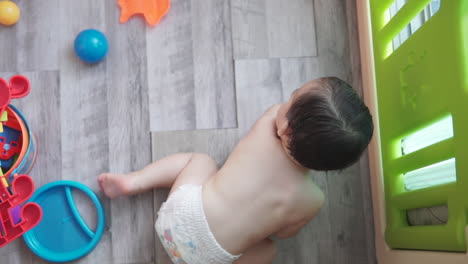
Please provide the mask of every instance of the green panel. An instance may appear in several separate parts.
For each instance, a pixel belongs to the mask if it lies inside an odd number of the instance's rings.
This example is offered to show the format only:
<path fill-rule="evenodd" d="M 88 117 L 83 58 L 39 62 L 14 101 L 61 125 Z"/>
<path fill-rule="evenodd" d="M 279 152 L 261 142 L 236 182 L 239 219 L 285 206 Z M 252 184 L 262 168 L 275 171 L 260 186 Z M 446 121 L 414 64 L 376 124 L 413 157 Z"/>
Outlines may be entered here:
<path fill-rule="evenodd" d="M 468 0 L 442 0 L 440 10 L 396 50 L 392 52 L 392 40 L 432 1 L 428 0 L 409 0 L 393 18 L 389 20 L 388 10 L 394 0 L 370 0 L 379 111 L 387 217 L 386 240 L 391 248 L 454 251 L 467 251 L 467 246 L 464 229 L 467 224 L 468 191 L 468 79 L 468 69 L 466 47 L 468 47 Z M 450 158 L 456 158 L 457 182 L 413 191 L 406 191 L 404 187 L 403 173 L 443 161 Z M 454 134 L 452 138 L 403 156 L 401 152 L 401 140 L 411 134 L 449 115 L 453 116 Z M 406 210 L 414 208 L 433 206 L 447 203 L 449 210 L 449 219 L 447 225 L 433 226 L 409 226 L 406 217 Z"/>

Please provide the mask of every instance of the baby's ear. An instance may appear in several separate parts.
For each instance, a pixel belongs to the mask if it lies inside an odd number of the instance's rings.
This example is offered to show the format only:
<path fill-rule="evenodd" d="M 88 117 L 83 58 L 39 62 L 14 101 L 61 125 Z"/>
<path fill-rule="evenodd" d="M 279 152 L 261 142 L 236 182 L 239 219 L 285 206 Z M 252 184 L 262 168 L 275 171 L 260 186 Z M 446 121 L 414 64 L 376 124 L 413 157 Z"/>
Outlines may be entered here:
<path fill-rule="evenodd" d="M 282 138 L 286 136 L 290 135 L 291 131 L 291 128 L 289 127 L 289 123 L 287 119 L 279 123 L 277 129 L 277 133 L 280 138 Z"/>

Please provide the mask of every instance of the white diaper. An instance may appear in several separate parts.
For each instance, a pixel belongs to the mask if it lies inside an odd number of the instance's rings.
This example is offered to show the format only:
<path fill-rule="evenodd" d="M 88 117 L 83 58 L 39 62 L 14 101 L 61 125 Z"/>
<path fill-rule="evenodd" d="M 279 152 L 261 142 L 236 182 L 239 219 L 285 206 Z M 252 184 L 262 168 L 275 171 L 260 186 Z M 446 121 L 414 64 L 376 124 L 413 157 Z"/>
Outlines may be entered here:
<path fill-rule="evenodd" d="M 183 185 L 170 195 L 167 201 L 161 207 L 158 213 L 158 218 L 155 224 L 155 228 L 162 243 L 166 251 L 175 264 L 230 264 L 240 257 L 230 254 L 220 246 L 211 232 L 205 216 L 202 200 L 202 186 L 196 185 Z"/>

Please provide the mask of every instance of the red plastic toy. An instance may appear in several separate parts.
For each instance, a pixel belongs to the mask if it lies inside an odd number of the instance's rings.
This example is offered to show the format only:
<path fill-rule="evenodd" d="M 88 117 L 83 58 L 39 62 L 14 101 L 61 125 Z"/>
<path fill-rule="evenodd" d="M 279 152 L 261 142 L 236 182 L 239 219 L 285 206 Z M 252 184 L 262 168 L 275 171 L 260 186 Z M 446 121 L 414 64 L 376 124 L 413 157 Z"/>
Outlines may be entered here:
<path fill-rule="evenodd" d="M 11 209 L 27 201 L 32 195 L 34 191 L 34 184 L 31 178 L 26 175 L 20 175 L 15 178 L 12 184 L 12 190 L 13 194 L 10 194 L 9 190 L 2 184 L 0 184 L 0 227 L 2 231 L 0 234 L 0 247 L 2 247 L 20 236 L 37 225 L 42 218 L 42 209 L 35 203 L 27 203 L 22 206 L 21 211 L 21 221 L 15 224 L 12 216 Z"/>
<path fill-rule="evenodd" d="M 170 6 L 170 0 L 119 0 L 118 4 L 121 8 L 121 13 L 120 22 L 123 23 L 127 21 L 132 16 L 136 14 L 142 14 L 145 18 L 148 24 L 152 26 L 157 25 L 162 17 L 168 13 Z"/>
<path fill-rule="evenodd" d="M 10 80 L 9 86 L 4 79 L 0 78 L 0 117 L 5 109 L 9 104 L 12 99 L 20 98 L 25 96 L 29 94 L 30 90 L 30 85 L 29 80 L 25 77 L 21 75 L 14 75 Z"/>
<path fill-rule="evenodd" d="M 6 138 L 1 136 L 0 137 L 0 150 L 2 150 L 4 151 L 0 151 L 0 160 L 7 160 L 11 159 L 14 155 L 18 154 L 21 151 L 19 143 L 15 141 L 11 141 L 10 143 L 7 143 Z M 5 149 L 5 145 L 8 145 L 8 150 L 4 150 Z"/>
<path fill-rule="evenodd" d="M 14 155 L 19 154 L 21 151 L 22 141 L 22 137 L 19 137 L 18 141 L 13 140 L 9 142 L 8 139 L 3 136 L 0 136 L 0 160 L 4 160 L 3 161 L 11 159 Z M 8 119 L 8 120 L 3 122 L 3 124 L 13 130 L 16 130 L 19 134 L 22 129 L 20 124 L 18 120 L 10 115 L 10 113 L 8 113 L 9 118 Z"/>

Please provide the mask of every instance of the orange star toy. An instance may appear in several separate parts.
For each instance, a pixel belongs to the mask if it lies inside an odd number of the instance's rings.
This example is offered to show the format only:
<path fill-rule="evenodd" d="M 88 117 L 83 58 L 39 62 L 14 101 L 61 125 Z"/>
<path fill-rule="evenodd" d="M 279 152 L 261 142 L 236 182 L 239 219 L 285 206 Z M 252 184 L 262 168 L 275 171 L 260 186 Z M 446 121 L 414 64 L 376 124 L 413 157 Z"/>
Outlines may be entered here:
<path fill-rule="evenodd" d="M 150 25 L 153 26 L 157 25 L 161 18 L 169 11 L 170 5 L 170 0 L 119 0 L 118 3 L 121 9 L 121 13 L 120 22 L 123 23 L 127 22 L 130 17 L 136 14 L 142 14 Z"/>

